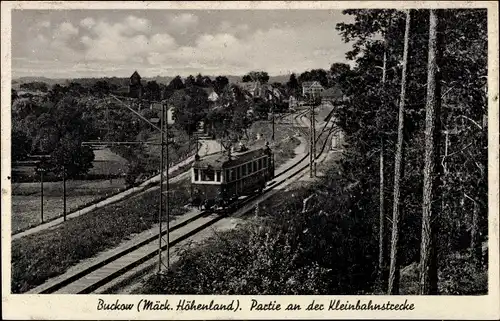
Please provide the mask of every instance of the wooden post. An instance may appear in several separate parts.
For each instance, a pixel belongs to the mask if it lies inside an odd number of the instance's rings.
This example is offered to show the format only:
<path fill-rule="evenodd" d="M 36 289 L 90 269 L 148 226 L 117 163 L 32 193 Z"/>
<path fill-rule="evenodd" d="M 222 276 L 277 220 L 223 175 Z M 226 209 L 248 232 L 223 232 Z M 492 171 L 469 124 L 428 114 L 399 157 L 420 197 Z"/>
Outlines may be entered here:
<path fill-rule="evenodd" d="M 161 251 L 162 245 L 162 222 L 163 200 L 163 172 L 164 166 L 163 162 L 164 158 L 164 120 L 165 122 L 164 115 L 164 106 L 162 103 L 161 109 L 160 126 L 161 130 L 160 141 L 160 188 L 159 203 L 158 222 L 159 226 L 158 245 L 158 273 L 162 273 L 162 249 Z"/>
<path fill-rule="evenodd" d="M 66 168 L 64 164 L 63 169 L 63 218 L 65 222 L 66 220 L 66 211 L 67 213 L 66 204 Z"/>
<path fill-rule="evenodd" d="M 165 125 L 165 129 L 167 133 L 166 145 L 166 163 L 167 167 L 166 172 L 166 204 L 167 226 L 167 270 L 170 266 L 170 234 L 169 236 L 170 230 L 170 225 L 169 220 L 170 222 L 169 199 L 169 172 L 170 164 L 169 155 L 169 151 L 168 144 L 169 146 L 168 127 L 168 120 Z M 198 144 L 198 137 L 197 139 L 197 146 Z"/>
<path fill-rule="evenodd" d="M 43 217 L 44 206 L 43 202 L 44 194 L 43 182 L 43 178 L 44 168 L 40 169 L 40 173 L 41 191 L 41 223 L 44 223 L 44 215 Z"/>
<path fill-rule="evenodd" d="M 272 138 L 271 138 L 274 143 L 275 137 L 275 123 L 274 104 L 273 98 L 271 96 L 271 105 L 272 121 Z"/>
<path fill-rule="evenodd" d="M 314 176 L 314 169 L 313 165 L 314 159 L 313 147 L 314 143 L 313 130 L 312 122 L 314 110 L 314 108 L 313 104 L 311 104 L 310 109 L 311 116 L 310 117 L 310 161 L 310 178 L 313 178 Z"/>
<path fill-rule="evenodd" d="M 313 154 L 313 177 L 316 177 L 316 137 L 315 118 L 315 104 L 316 102 L 314 92 L 313 94 L 313 98 L 312 117 L 312 124 L 313 142 L 312 146 Z"/>

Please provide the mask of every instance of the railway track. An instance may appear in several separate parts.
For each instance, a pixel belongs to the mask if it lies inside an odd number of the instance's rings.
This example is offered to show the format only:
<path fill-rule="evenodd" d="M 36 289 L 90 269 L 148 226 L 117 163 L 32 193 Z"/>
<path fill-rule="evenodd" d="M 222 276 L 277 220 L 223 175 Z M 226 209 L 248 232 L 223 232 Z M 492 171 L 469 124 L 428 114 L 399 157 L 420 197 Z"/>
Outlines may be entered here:
<path fill-rule="evenodd" d="M 126 247 L 122 248 L 114 254 L 96 262 L 85 268 L 68 275 L 66 274 L 33 289 L 27 293 L 45 294 L 56 293 L 87 294 L 92 293 L 152 259 L 158 255 L 158 233 Z M 309 165 L 304 163 L 310 154 L 308 153 L 293 165 L 275 176 L 274 180 L 260 193 L 256 193 L 245 198 L 232 205 L 225 215 L 217 214 L 211 211 L 203 211 L 178 222 L 170 228 L 170 244 L 161 246 L 161 251 L 165 251 L 168 247 L 172 247 L 181 242 L 213 225 L 228 215 L 232 214 L 258 198 L 270 192 L 274 189 L 303 172 Z M 323 127 L 317 139 L 324 133 L 331 134 L 333 129 L 326 130 L 328 121 Z M 307 111 L 298 113 L 294 118 L 296 122 L 305 115 Z M 326 146 L 327 138 L 316 158 L 316 160 L 321 154 Z M 307 130 L 302 127 L 301 132 L 307 135 Z M 167 232 L 163 231 L 161 237 L 165 236 Z M 279 176 L 284 178 L 276 180 Z"/>

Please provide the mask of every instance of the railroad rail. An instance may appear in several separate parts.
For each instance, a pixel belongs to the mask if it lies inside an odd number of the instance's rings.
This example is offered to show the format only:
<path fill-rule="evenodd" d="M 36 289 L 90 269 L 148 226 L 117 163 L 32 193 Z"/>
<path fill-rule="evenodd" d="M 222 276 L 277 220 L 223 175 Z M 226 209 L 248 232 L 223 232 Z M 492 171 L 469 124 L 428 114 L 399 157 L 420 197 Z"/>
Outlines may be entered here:
<path fill-rule="evenodd" d="M 58 293 L 87 294 L 95 291 L 158 255 L 158 248 L 157 244 L 158 234 L 155 234 L 135 244 L 129 246 L 108 257 L 58 281 L 46 286 L 42 285 L 27 292 L 41 294 Z M 170 244 L 161 246 L 162 251 L 172 247 L 216 223 L 225 217 L 230 215 L 256 199 L 268 193 L 288 180 L 298 175 L 308 168 L 308 164 L 300 166 L 309 155 L 308 153 L 290 167 L 279 173 L 261 193 L 255 193 L 232 204 L 225 215 L 217 214 L 211 211 L 203 211 L 174 225 L 170 229 Z M 322 129 L 318 139 L 326 132 L 328 136 L 334 131 L 334 127 L 326 131 L 327 121 Z M 317 160 L 323 152 L 328 140 L 326 139 L 316 158 Z M 295 122 L 300 117 L 304 117 L 307 111 L 298 113 L 294 118 Z M 288 173 L 287 176 L 278 181 L 274 180 Z M 300 129 L 307 135 L 307 129 Z M 166 235 L 167 231 L 163 231 L 161 236 Z M 296 166 L 298 169 L 289 174 Z"/>

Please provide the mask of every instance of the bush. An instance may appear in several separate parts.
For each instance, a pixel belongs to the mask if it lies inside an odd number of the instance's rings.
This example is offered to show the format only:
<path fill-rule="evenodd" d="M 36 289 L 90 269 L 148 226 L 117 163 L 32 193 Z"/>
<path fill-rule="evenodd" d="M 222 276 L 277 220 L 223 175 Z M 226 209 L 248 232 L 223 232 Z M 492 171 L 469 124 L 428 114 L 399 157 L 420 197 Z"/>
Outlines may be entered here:
<path fill-rule="evenodd" d="M 315 262 L 304 262 L 300 260 L 300 248 L 293 246 L 289 237 L 284 233 L 274 234 L 272 228 L 261 228 L 254 225 L 247 228 L 241 228 L 231 232 L 222 233 L 211 239 L 203 246 L 194 250 L 188 250 L 181 254 L 182 259 L 176 267 L 165 278 L 151 277 L 140 292 L 155 294 L 161 293 L 178 294 L 214 294 L 225 295 L 238 294 L 242 295 L 257 294 L 265 295 L 278 294 L 315 294 L 324 293 L 328 284 L 327 269 L 321 267 Z"/>
<path fill-rule="evenodd" d="M 439 273 L 439 290 L 440 294 L 449 295 L 482 295 L 488 293 L 488 271 L 484 266 L 478 267 L 475 266 L 469 253 L 458 252 L 448 256 L 446 262 L 440 270 Z"/>

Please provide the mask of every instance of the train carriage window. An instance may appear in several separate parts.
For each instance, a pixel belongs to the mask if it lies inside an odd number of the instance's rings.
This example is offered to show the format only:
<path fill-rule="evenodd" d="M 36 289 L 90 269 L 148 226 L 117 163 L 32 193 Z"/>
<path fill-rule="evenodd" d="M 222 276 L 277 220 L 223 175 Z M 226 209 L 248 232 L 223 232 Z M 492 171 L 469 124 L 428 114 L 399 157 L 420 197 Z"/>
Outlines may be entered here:
<path fill-rule="evenodd" d="M 263 158 L 263 168 L 267 168 L 267 158 Z"/>
<path fill-rule="evenodd" d="M 225 181 L 227 182 L 231 181 L 230 180 L 229 170 L 226 170 L 225 173 Z"/>
<path fill-rule="evenodd" d="M 216 171 L 216 180 L 217 182 L 221 182 L 221 171 Z"/>
<path fill-rule="evenodd" d="M 245 177 L 247 174 L 247 166 L 245 163 L 242 167 L 242 177 Z"/>
<path fill-rule="evenodd" d="M 236 170 L 236 178 L 237 180 L 240 179 L 241 175 L 240 177 L 240 167 L 237 167 Z"/>
<path fill-rule="evenodd" d="M 202 171 L 202 181 L 214 181 L 215 179 L 215 171 L 213 170 L 207 169 Z"/>
<path fill-rule="evenodd" d="M 258 159 L 258 170 L 261 170 L 262 168 L 262 159 Z"/>
<path fill-rule="evenodd" d="M 230 171 L 231 175 L 230 173 L 231 181 L 237 180 L 236 179 L 236 174 L 234 169 L 231 169 Z"/>
<path fill-rule="evenodd" d="M 251 174 L 252 172 L 252 163 L 250 162 L 251 163 L 247 163 L 247 166 L 248 174 Z"/>
<path fill-rule="evenodd" d="M 255 161 L 251 162 L 253 163 L 253 172 L 256 172 L 257 170 L 257 162 Z"/>
<path fill-rule="evenodd" d="M 194 181 L 199 181 L 199 171 L 198 169 L 194 169 Z"/>

